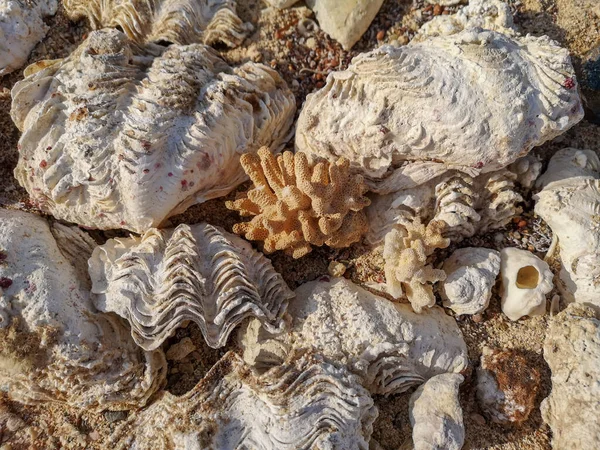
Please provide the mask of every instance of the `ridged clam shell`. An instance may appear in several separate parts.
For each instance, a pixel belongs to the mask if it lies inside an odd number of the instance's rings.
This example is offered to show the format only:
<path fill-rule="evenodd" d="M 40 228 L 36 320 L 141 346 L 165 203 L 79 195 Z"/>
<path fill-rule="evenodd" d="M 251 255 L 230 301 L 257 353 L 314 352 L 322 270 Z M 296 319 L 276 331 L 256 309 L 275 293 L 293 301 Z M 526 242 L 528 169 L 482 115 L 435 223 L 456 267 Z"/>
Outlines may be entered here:
<path fill-rule="evenodd" d="M 440 307 L 433 307 L 419 314 L 415 313 L 409 304 L 395 303 L 371 293 L 343 278 L 305 283 L 296 290 L 296 299 L 291 301 L 288 310 L 293 319 L 290 331 L 275 336 L 260 328 L 258 321 L 252 320 L 239 331 L 239 342 L 244 351 L 244 360 L 260 370 L 281 364 L 294 349 L 307 348 L 324 356 L 327 360 L 346 365 L 350 371 L 360 376 L 365 387 L 373 394 L 391 394 L 403 392 L 438 374 L 451 372 L 458 373 L 468 366 L 466 345 L 454 319 L 446 315 Z"/>
<path fill-rule="evenodd" d="M 91 241 L 79 229 L 55 225 L 50 227 L 45 220 L 32 214 L 0 209 L 0 389 L 7 391 L 11 397 L 21 402 L 57 401 L 92 410 L 133 408 L 143 406 L 151 395 L 161 388 L 166 378 L 166 361 L 161 351 L 147 352 L 141 350 L 130 337 L 129 331 L 119 319 L 111 315 L 97 314 L 89 296 L 89 281 L 85 272 L 75 266 L 85 267 L 85 260 L 91 253 Z"/>
<path fill-rule="evenodd" d="M 421 184 L 450 169 L 458 169 L 472 175 L 501 169 L 527 153 L 531 148 L 559 135 L 581 120 L 583 112 L 568 52 L 546 37 L 511 37 L 501 33 L 474 28 L 453 35 L 436 37 L 402 47 L 384 46 L 354 58 L 347 70 L 329 74 L 326 85 L 320 90 L 308 96 L 298 120 L 295 145 L 297 149 L 313 156 L 334 160 L 341 156 L 348 158 L 355 169 L 371 179 L 372 189 L 377 190 L 386 179 L 398 189 Z"/>
<path fill-rule="evenodd" d="M 280 332 L 284 324 L 282 317 L 293 294 L 279 274 L 275 272 L 269 260 L 240 238 L 208 224 L 187 225 L 183 224 L 174 229 L 164 230 L 150 229 L 141 238 L 112 239 L 102 246 L 96 248 L 89 262 L 95 306 L 101 311 L 114 312 L 129 321 L 134 340 L 145 350 L 154 350 L 184 322 L 190 320 L 198 324 L 209 346 L 215 348 L 223 346 L 232 330 L 247 317 L 256 317 L 265 328 L 272 332 Z"/>
<path fill-rule="evenodd" d="M 140 48 L 119 31 L 106 29 L 92 33 L 69 58 L 27 68 L 29 75 L 13 87 L 12 118 L 23 134 L 19 142 L 20 156 L 15 175 L 39 207 L 58 218 L 100 229 L 124 228 L 141 233 L 193 204 L 226 194 L 247 178 L 238 160 L 242 153 L 256 151 L 263 144 L 277 150 L 286 140 L 295 109 L 295 100 L 282 79 L 272 70 L 260 64 L 248 63 L 232 69 L 210 48 L 200 44 L 164 47 L 153 45 Z"/>
<path fill-rule="evenodd" d="M 170 43 L 181 44 L 203 43 L 209 45 L 223 43 L 231 47 L 239 45 L 253 28 L 251 24 L 245 23 L 237 16 L 235 10 L 236 4 L 235 0 L 64 0 L 64 6 L 68 16 L 74 21 L 86 17 L 93 29 L 120 27 L 131 39 L 138 43 L 166 41 Z"/>
<path fill-rule="evenodd" d="M 313 356 L 296 354 L 283 365 L 261 375 L 255 375 L 236 354 L 228 352 L 192 391 L 180 397 L 164 392 L 151 407 L 132 416 L 130 420 L 116 430 L 110 447 L 115 449 L 158 450 L 216 449 L 291 450 L 309 449 L 368 450 L 373 421 L 377 416 L 377 410 L 367 391 L 361 387 L 356 377 Z"/>
<path fill-rule="evenodd" d="M 39 41 L 43 39 L 49 28 L 42 19 L 55 14 L 58 6 L 57 0 L 0 0 L 0 76 L 7 74 L 21 67 L 26 61 L 31 51 Z"/>

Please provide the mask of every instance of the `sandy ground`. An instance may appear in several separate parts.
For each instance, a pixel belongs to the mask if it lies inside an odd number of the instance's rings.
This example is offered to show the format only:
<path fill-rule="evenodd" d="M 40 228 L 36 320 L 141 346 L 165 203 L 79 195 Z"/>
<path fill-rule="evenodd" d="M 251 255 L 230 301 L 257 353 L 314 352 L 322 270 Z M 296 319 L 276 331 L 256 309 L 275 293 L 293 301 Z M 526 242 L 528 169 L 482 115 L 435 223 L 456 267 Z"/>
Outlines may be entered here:
<path fill-rule="evenodd" d="M 307 94 L 319 88 L 330 71 L 344 68 L 354 55 L 386 43 L 406 44 L 418 27 L 436 13 L 451 13 L 454 9 L 426 7 L 422 2 L 387 0 L 369 29 L 351 52 L 347 52 L 316 27 L 311 12 L 301 4 L 284 12 L 268 9 L 258 0 L 240 0 L 239 12 L 243 19 L 254 24 L 256 30 L 240 48 L 221 52 L 225 59 L 234 64 L 249 60 L 262 62 L 278 69 L 293 90 L 300 108 Z M 501 314 L 498 295 L 494 294 L 490 307 L 478 322 L 470 318 L 456 318 L 468 345 L 472 369 L 461 389 L 467 437 L 465 449 L 550 449 L 550 431 L 542 422 L 538 408 L 521 427 L 504 427 L 492 424 L 484 418 L 474 398 L 474 372 L 484 346 L 518 349 L 524 352 L 529 365 L 538 368 L 542 375 L 542 386 L 536 402 L 536 407 L 550 391 L 550 372 L 542 357 L 542 348 L 548 317 L 538 317 L 513 323 Z M 94 414 L 57 405 L 22 406 L 0 396 L 0 449 L 104 448 L 105 439 L 119 422 L 128 416 L 124 411 Z M 600 44 L 600 4 L 595 0 L 510 0 L 516 23 L 524 32 L 536 35 L 546 34 L 570 49 L 580 80 L 587 55 Z M 383 280 L 383 262 L 380 254 L 371 252 L 360 243 L 340 251 L 322 248 L 297 261 L 278 253 L 268 257 L 292 288 L 326 274 L 329 261 L 342 261 L 348 268 L 345 276 L 358 283 Z M 0 79 L 0 205 L 11 208 L 29 209 L 27 194 L 13 179 L 12 172 L 18 158 L 17 147 L 19 133 L 10 118 L 10 88 L 23 77 L 20 70 Z M 197 349 L 182 360 L 169 363 L 168 390 L 178 395 L 188 391 L 226 351 L 235 348 L 233 342 L 218 352 L 205 346 L 197 325 L 192 324 L 179 330 L 164 345 L 164 350 L 188 336 Z M 523 227 L 513 223 L 499 233 L 473 238 L 461 244 L 497 248 L 516 246 L 543 251 L 551 233 L 532 213 L 533 202 L 527 198 L 522 218 L 528 223 Z M 374 397 L 380 412 L 372 434 L 385 450 L 396 450 L 410 435 L 407 409 L 408 394 L 388 397 Z M 76 47 L 88 30 L 86 23 L 70 24 L 61 10 L 55 17 L 48 20 L 51 30 L 45 40 L 36 47 L 28 62 L 64 57 Z M 573 147 L 600 150 L 600 127 L 592 122 L 597 120 L 592 111 L 599 93 L 584 88 L 583 94 L 590 109 L 585 120 L 561 137 L 534 150 L 546 161 L 558 148 Z M 207 221 L 230 230 L 239 217 L 224 207 L 223 198 L 190 208 L 183 214 L 170 219 L 171 224 Z M 99 243 L 121 232 L 93 232 Z"/>

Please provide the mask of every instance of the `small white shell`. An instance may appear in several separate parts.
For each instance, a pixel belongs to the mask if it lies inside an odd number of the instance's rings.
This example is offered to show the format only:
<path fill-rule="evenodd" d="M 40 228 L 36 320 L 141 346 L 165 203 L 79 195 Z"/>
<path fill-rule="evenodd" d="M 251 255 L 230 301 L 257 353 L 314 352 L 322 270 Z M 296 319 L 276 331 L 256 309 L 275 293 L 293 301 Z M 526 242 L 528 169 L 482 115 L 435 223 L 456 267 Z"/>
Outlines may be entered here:
<path fill-rule="evenodd" d="M 162 352 L 143 352 L 132 340 L 127 329 L 119 319 L 111 315 L 97 314 L 89 297 L 89 281 L 85 272 L 85 260 L 91 252 L 90 241 L 79 229 L 60 226 L 49 227 L 45 220 L 32 214 L 0 209 L 0 389 L 8 391 L 10 396 L 21 402 L 57 401 L 92 410 L 136 408 L 143 405 L 166 381 L 166 364 Z"/>
<path fill-rule="evenodd" d="M 541 408 L 543 420 L 550 425 L 552 432 L 552 445 L 554 449 L 566 449 L 597 450 L 600 446 L 600 382 L 600 318 L 591 307 L 572 302 L 567 309 L 551 319 L 544 344 L 544 358 L 552 371 L 552 392 L 542 403 Z"/>
<path fill-rule="evenodd" d="M 253 28 L 251 24 L 243 22 L 235 13 L 236 0 L 64 0 L 64 7 L 70 19 L 76 20 L 86 17 L 89 21 L 92 29 L 111 28 L 119 28 L 125 32 L 129 38 L 140 44 L 151 42 L 165 42 L 181 44 L 203 43 L 209 45 L 223 43 L 231 47 L 239 45 Z"/>
<path fill-rule="evenodd" d="M 566 300 L 587 303 L 600 307 L 600 161 L 595 152 L 568 148 L 557 152 L 551 160 L 547 172 L 540 178 L 539 183 L 544 188 L 533 198 L 536 200 L 535 211 L 552 229 L 555 245 L 557 242 L 562 264 L 560 278 L 564 286 L 560 285 Z"/>
<path fill-rule="evenodd" d="M 474 248 L 470 247 L 456 250 L 444 263 L 443 268 L 447 275 L 446 280 L 442 282 L 440 293 L 445 307 L 452 309 L 457 314 L 478 314 L 483 312 L 489 304 L 495 282 L 500 270 L 500 253 L 494 250 L 483 248 Z"/>
<path fill-rule="evenodd" d="M 280 332 L 284 324 L 282 317 L 293 294 L 265 256 L 253 249 L 249 243 L 234 235 L 208 224 L 182 225 L 174 229 L 164 230 L 150 229 L 141 238 L 113 239 L 96 248 L 89 262 L 90 274 L 93 284 L 94 303 L 100 311 L 116 313 L 130 323 L 132 336 L 138 345 L 147 350 L 157 349 L 184 321 L 190 320 L 198 324 L 208 345 L 214 348 L 224 346 L 232 330 L 247 317 L 258 317 L 261 324 L 272 332 Z"/>
<path fill-rule="evenodd" d="M 270 450 L 330 449 L 335 450 L 367 450 L 377 410 L 367 391 L 361 387 L 356 377 L 314 356 L 294 354 L 285 364 L 262 375 L 255 375 L 234 352 L 228 352 L 194 389 L 179 398 L 165 392 L 147 409 L 131 416 L 129 420 L 117 429 L 109 448 L 145 450 L 202 449 L 232 450 L 237 449 Z"/>
<path fill-rule="evenodd" d="M 21 67 L 26 61 L 31 51 L 37 43 L 43 39 L 49 28 L 44 22 L 43 18 L 54 15 L 57 9 L 57 0 L 0 0 L 0 76 L 7 74 Z"/>
<path fill-rule="evenodd" d="M 211 48 L 198 44 L 186 46 L 171 45 L 167 48 L 151 45 L 140 48 L 119 31 L 108 29 L 94 32 L 68 58 L 55 61 L 38 71 L 35 65 L 29 66 L 30 75 L 13 87 L 11 116 L 23 134 L 19 142 L 20 158 L 14 174 L 39 207 L 59 218 L 90 227 L 105 229 L 124 228 L 141 233 L 194 204 L 224 195 L 247 178 L 238 160 L 242 153 L 256 151 L 264 145 L 277 149 L 286 141 L 295 110 L 295 98 L 276 72 L 261 64 L 247 63 L 232 70 Z"/>
<path fill-rule="evenodd" d="M 415 450 L 461 450 L 465 437 L 465 431 L 463 421 L 463 415 L 459 399 L 459 386 L 465 380 L 462 375 L 454 373 L 435 375 L 422 385 L 411 395 L 409 406 L 409 417 L 413 430 L 412 437 Z"/>
<path fill-rule="evenodd" d="M 257 321 L 252 321 L 240 330 L 240 344 L 244 351 L 245 361 L 261 370 L 281 363 L 295 348 L 310 348 L 332 362 L 344 364 L 363 379 L 363 385 L 374 394 L 390 394 L 403 392 L 435 375 L 450 372 L 458 373 L 467 367 L 468 361 L 465 343 L 454 319 L 446 315 L 440 307 L 433 307 L 419 314 L 415 313 L 409 304 L 394 303 L 370 293 L 344 278 L 305 283 L 296 290 L 296 299 L 290 303 L 289 312 L 293 319 L 290 332 L 274 336 L 259 328 Z"/>
<path fill-rule="evenodd" d="M 566 131 L 584 116 L 568 52 L 546 37 L 512 37 L 493 31 L 471 29 L 449 36 L 442 36 L 401 47 L 384 46 L 355 57 L 347 70 L 330 74 L 325 87 L 307 97 L 297 124 L 295 147 L 313 157 L 323 157 L 333 160 L 341 156 L 348 158 L 352 166 L 371 180 L 372 188 L 377 191 L 384 180 L 398 189 L 421 184 L 453 168 L 472 175 L 501 169 L 525 154 L 532 148 Z"/>
<path fill-rule="evenodd" d="M 553 288 L 553 274 L 550 270 L 548 264 L 530 252 L 515 248 L 505 248 L 500 252 L 501 262 L 502 291 L 501 302 L 502 310 L 509 319 L 515 321 L 524 316 L 541 315 L 545 314 L 546 306 L 546 296 Z"/>

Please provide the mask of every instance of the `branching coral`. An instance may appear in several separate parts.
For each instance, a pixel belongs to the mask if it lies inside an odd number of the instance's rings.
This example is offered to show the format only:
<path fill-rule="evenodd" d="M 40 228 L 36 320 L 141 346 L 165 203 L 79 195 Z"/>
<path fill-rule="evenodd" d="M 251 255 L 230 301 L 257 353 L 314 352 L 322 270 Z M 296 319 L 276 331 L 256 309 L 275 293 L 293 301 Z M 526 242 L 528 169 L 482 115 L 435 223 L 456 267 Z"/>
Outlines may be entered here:
<path fill-rule="evenodd" d="M 276 157 L 265 146 L 256 154 L 244 154 L 241 159 L 242 166 L 255 185 L 251 190 L 242 194 L 242 198 L 227 203 L 227 208 L 239 211 L 242 216 L 254 216 L 251 221 L 236 224 L 233 229 L 236 234 L 244 235 L 247 239 L 264 241 L 264 249 L 266 253 L 282 250 L 298 259 L 310 252 L 313 246 L 327 245 L 331 247 L 342 248 L 358 241 L 368 228 L 366 217 L 362 209 L 370 204 L 370 200 L 364 196 L 366 189 L 362 176 L 350 174 L 348 160 L 341 158 L 336 163 L 320 162 L 313 165 L 309 163 L 305 154 L 286 152 Z"/>
<path fill-rule="evenodd" d="M 423 308 L 433 306 L 435 302 L 432 286 L 435 282 L 444 280 L 446 276 L 443 270 L 434 269 L 431 265 L 427 265 L 427 258 L 438 248 L 446 248 L 450 243 L 450 239 L 444 238 L 443 235 L 446 224 L 440 221 L 431 221 L 425 226 L 420 219 L 416 218 L 408 227 L 396 228 L 386 235 L 385 241 L 384 252 L 386 278 L 388 289 L 391 295 L 398 298 L 405 294 L 416 312 L 420 312 Z"/>

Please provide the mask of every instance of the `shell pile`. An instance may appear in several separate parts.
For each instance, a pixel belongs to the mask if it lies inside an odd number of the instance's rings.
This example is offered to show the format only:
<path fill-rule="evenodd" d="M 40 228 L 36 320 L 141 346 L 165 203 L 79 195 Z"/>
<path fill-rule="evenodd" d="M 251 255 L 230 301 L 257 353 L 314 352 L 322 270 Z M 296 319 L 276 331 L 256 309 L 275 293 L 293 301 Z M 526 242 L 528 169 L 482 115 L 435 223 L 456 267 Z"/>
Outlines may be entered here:
<path fill-rule="evenodd" d="M 533 369 L 528 383 L 511 383 L 509 374 L 527 372 L 525 355 L 500 351 L 484 358 L 476 372 L 458 322 L 480 318 L 493 303 L 499 303 L 504 317 L 527 327 L 526 316 L 545 315 L 557 266 L 560 290 L 570 306 L 551 320 L 543 354 L 552 371 L 553 390 L 541 409 L 554 434 L 554 448 L 598 448 L 600 261 L 600 160 L 593 150 L 564 149 L 555 154 L 541 179 L 542 161 L 528 152 L 572 128 L 584 114 L 569 53 L 546 36 L 523 36 L 514 28 L 507 4 L 474 0 L 455 14 L 440 15 L 423 27 L 409 45 L 386 45 L 355 57 L 346 70 L 332 71 L 322 87 L 307 97 L 294 127 L 296 105 L 293 92 L 274 68 L 251 61 L 232 67 L 213 45 L 239 46 L 254 28 L 237 16 L 235 0 L 62 0 L 69 19 L 87 19 L 92 30 L 67 57 L 30 64 L 12 90 L 11 117 L 21 133 L 14 175 L 30 196 L 29 207 L 52 217 L 0 208 L 0 391 L 13 401 L 29 405 L 50 403 L 97 412 L 130 411 L 102 440 L 105 449 L 376 449 L 377 396 L 407 396 L 412 437 L 401 448 L 460 449 L 467 440 L 459 386 L 477 386 L 483 412 L 499 423 L 523 423 L 534 408 L 540 373 Z M 384 281 L 360 285 L 341 276 L 345 264 L 331 260 L 332 275 L 305 281 L 293 292 L 265 255 L 281 250 L 297 260 L 325 245 L 346 256 L 354 252 L 381 256 Z M 41 18 L 56 12 L 56 2 L 0 0 L 0 75 L 21 67 L 47 29 Z M 465 245 L 463 241 L 503 228 L 521 213 L 532 188 L 536 212 L 552 227 L 554 240 L 545 262 L 529 251 L 513 248 L 494 249 Z M 349 36 L 329 1 L 309 1 L 322 25 L 348 49 L 358 40 L 383 2 L 342 2 L 341 11 L 359 25 Z M 208 370 L 191 390 L 179 396 L 166 391 L 171 362 L 185 354 L 201 360 Z M 197 204 L 211 222 L 208 200 L 226 196 L 247 180 L 252 182 L 221 203 L 236 222 L 233 227 L 172 217 Z M 221 349 L 214 365 L 186 338 L 166 349 L 193 322 L 207 351 Z M 0 402 L 0 425 L 19 426 Z M 294 2 L 270 0 L 282 9 Z M 591 430 L 597 435 L 589 441 L 581 437 Z"/>

